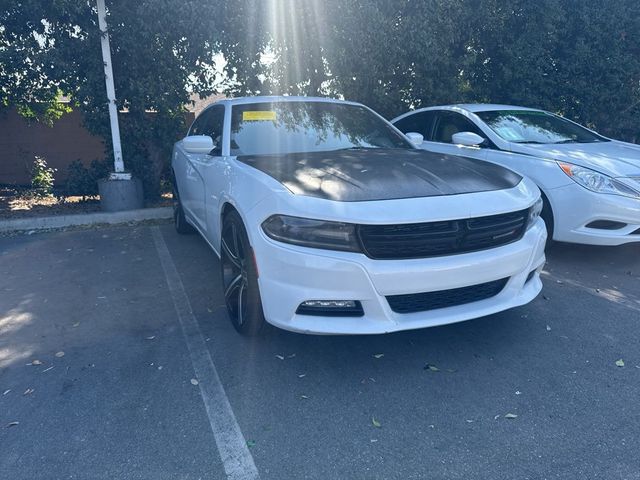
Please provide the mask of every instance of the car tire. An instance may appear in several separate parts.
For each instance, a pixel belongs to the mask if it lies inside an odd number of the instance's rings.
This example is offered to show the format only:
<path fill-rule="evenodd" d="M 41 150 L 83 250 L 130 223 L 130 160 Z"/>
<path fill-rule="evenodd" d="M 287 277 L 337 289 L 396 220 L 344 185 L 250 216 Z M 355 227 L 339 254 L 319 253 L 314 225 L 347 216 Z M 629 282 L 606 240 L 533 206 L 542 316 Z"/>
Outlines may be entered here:
<path fill-rule="evenodd" d="M 173 191 L 173 209 L 174 223 L 176 231 L 180 234 L 186 235 L 195 233 L 195 229 L 187 222 L 177 189 L 177 188 L 174 184 Z"/>
<path fill-rule="evenodd" d="M 263 312 L 258 282 L 258 274 L 253 251 L 240 215 L 232 209 L 224 218 L 222 223 L 220 257 L 221 272 L 223 292 L 229 317 L 235 329 L 242 335 L 253 336 L 260 334 L 265 328 L 266 323 Z"/>
<path fill-rule="evenodd" d="M 547 197 L 544 193 L 542 193 L 543 207 L 540 216 L 543 220 L 545 224 L 547 231 L 547 246 L 553 241 L 554 225 L 554 217 L 552 209 Z"/>

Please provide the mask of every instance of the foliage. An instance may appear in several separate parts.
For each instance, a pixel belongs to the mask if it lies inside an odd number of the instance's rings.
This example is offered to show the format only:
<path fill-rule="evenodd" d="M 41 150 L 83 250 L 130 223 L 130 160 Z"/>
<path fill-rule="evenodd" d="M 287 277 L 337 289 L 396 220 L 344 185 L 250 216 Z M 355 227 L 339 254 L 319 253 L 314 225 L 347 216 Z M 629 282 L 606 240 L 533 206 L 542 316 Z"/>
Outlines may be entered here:
<path fill-rule="evenodd" d="M 109 162 L 94 160 L 91 163 L 89 168 L 85 167 L 80 160 L 75 160 L 68 166 L 67 173 L 67 180 L 65 185 L 66 195 L 72 195 L 86 197 L 98 195 L 98 181 L 108 176 L 111 168 Z"/>
<path fill-rule="evenodd" d="M 31 169 L 31 193 L 36 196 L 49 196 L 52 194 L 54 183 L 54 174 L 56 170 L 53 168 L 49 167 L 45 159 L 41 157 L 36 156 Z"/>
<path fill-rule="evenodd" d="M 391 0 L 310 0 L 302 3 L 291 0 L 237 0 L 226 11 L 225 23 L 229 34 L 222 39 L 222 48 L 227 60 L 226 72 L 237 81 L 230 91 L 234 94 L 279 93 L 342 96 L 365 103 L 389 117 L 418 106 L 469 101 L 511 103 L 544 108 L 567 116 L 610 135 L 637 141 L 640 131 L 636 120 L 640 110 L 640 3 L 635 0 L 604 1 L 588 0 Z"/>
<path fill-rule="evenodd" d="M 639 139 L 640 89 L 640 3 L 636 0 L 314 0 L 107 0 L 118 106 L 129 111 L 120 119 L 126 167 L 142 178 L 147 196 L 156 197 L 173 141 L 184 131 L 184 109 L 192 90 L 205 96 L 215 93 L 221 81 L 214 67 L 216 53 L 224 54 L 227 95 L 286 94 L 338 96 L 363 102 L 389 117 L 418 106 L 469 101 L 512 103 L 539 107 L 558 112 L 612 136 L 630 140 Z M 89 130 L 104 137 L 110 149 L 110 137 L 96 14 L 93 0 L 5 0 L 0 13 L 0 106 L 16 106 L 23 115 L 51 121 L 63 113 L 54 106 L 60 91 L 71 97 L 84 113 Z"/>
<path fill-rule="evenodd" d="M 127 116 L 120 116 L 124 159 L 126 168 L 142 176 L 146 196 L 158 196 L 161 175 L 165 171 L 172 144 L 184 130 L 184 115 L 191 88 L 195 86 L 203 96 L 214 92 L 216 76 L 210 72 L 213 54 L 218 50 L 213 32 L 217 32 L 217 3 L 198 0 L 109 0 L 107 4 L 113 66 L 118 107 L 127 110 Z M 22 114 L 43 118 L 56 112 L 55 100 L 60 90 L 72 98 L 75 106 L 83 111 L 86 125 L 91 132 L 104 138 L 110 159 L 111 141 L 103 65 L 100 53 L 100 37 L 94 0 L 56 0 L 45 2 L 38 0 L 5 0 L 0 16 L 0 100 L 3 105 L 17 106 Z"/>

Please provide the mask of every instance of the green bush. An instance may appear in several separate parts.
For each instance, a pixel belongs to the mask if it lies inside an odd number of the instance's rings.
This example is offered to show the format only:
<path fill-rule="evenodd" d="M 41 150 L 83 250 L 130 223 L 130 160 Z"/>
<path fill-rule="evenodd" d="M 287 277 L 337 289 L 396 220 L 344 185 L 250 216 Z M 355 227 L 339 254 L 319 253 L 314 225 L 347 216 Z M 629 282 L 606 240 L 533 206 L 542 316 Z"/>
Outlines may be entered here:
<path fill-rule="evenodd" d="M 54 182 L 54 173 L 56 169 L 49 167 L 46 161 L 43 157 L 36 156 L 31 169 L 31 189 L 33 194 L 37 196 L 49 196 L 52 194 Z"/>
<path fill-rule="evenodd" d="M 84 166 L 80 160 L 74 160 L 68 167 L 67 173 L 68 173 L 66 185 L 66 195 L 82 196 L 84 201 L 86 197 L 98 195 L 98 180 L 107 177 L 109 173 L 109 164 L 104 161 L 93 160 L 88 168 Z"/>

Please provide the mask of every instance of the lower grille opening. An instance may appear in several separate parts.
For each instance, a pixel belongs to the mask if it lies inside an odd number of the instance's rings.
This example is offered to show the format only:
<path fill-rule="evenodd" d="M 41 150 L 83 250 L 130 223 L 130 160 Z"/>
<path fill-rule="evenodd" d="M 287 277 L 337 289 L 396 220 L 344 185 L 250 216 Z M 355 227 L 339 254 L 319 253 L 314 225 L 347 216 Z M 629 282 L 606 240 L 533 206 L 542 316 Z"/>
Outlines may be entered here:
<path fill-rule="evenodd" d="M 386 298 L 392 310 L 397 313 L 404 314 L 422 312 L 461 305 L 475 302 L 487 299 L 495 296 L 503 290 L 509 278 L 505 278 L 498 280 L 486 283 L 453 289 L 432 292 L 387 296 Z"/>
<path fill-rule="evenodd" d="M 590 228 L 606 230 L 617 230 L 626 227 L 627 225 L 626 223 L 614 221 L 606 220 L 596 220 L 586 225 L 587 228 Z"/>
<path fill-rule="evenodd" d="M 295 314 L 304 315 L 319 316 L 342 317 L 360 317 L 364 315 L 364 312 L 360 301 L 330 300 L 309 300 L 301 303 L 297 309 Z"/>

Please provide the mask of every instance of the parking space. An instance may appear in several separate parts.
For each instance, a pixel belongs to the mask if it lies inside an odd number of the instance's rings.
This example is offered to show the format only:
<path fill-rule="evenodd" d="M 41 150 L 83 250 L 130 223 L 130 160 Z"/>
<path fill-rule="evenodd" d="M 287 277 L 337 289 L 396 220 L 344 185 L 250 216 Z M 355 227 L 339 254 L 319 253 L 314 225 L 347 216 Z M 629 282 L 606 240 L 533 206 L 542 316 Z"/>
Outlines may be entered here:
<path fill-rule="evenodd" d="M 81 478 L 199 479 L 252 478 L 241 450 L 245 448 L 261 479 L 424 479 L 531 479 L 576 478 L 639 479 L 638 439 L 640 421 L 640 246 L 601 248 L 558 244 L 549 249 L 543 292 L 532 304 L 485 318 L 444 327 L 379 336 L 307 336 L 271 329 L 264 337 L 247 339 L 236 334 L 225 314 L 216 257 L 198 236 L 178 236 L 169 224 L 157 226 L 118 227 L 0 238 L 0 477 L 14 479 Z M 212 372 L 216 373 L 231 408 L 226 417 L 206 407 L 223 408 Z M 173 280 L 158 250 L 159 237 L 178 275 Z M 191 317 L 197 322 L 197 332 L 184 327 Z M 240 439 L 243 448 L 228 447 Z M 181 302 L 181 291 L 186 293 L 188 304 Z"/>

